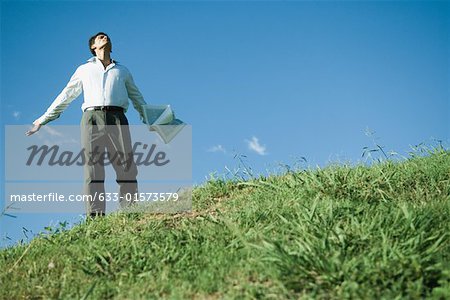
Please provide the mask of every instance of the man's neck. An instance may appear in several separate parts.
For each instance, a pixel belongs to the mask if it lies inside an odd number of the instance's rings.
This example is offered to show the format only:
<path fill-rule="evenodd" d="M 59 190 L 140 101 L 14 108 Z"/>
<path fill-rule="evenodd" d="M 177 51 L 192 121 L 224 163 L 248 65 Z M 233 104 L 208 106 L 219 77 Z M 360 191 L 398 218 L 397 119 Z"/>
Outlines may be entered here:
<path fill-rule="evenodd" d="M 102 63 L 105 69 L 106 69 L 106 67 L 112 63 L 112 61 L 110 57 L 110 53 L 105 51 L 96 51 L 96 56 Z"/>

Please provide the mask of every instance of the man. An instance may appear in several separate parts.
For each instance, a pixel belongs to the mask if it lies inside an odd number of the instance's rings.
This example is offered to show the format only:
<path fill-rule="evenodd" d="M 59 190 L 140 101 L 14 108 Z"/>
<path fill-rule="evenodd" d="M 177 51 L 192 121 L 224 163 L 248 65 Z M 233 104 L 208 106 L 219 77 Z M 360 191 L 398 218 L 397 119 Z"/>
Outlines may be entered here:
<path fill-rule="evenodd" d="M 97 216 L 105 214 L 105 191 L 104 187 L 105 173 L 103 160 L 106 154 L 110 160 L 116 173 L 116 180 L 120 188 L 120 192 L 115 200 L 119 200 L 122 208 L 133 202 L 137 193 L 137 168 L 133 159 L 130 133 L 128 127 L 128 121 L 125 115 L 130 100 L 144 121 L 143 107 L 146 103 L 134 82 L 131 74 L 126 67 L 111 59 L 112 45 L 111 41 L 107 34 L 100 32 L 89 39 L 89 49 L 94 56 L 86 63 L 78 67 L 65 88 L 56 98 L 44 114 L 33 122 L 33 128 L 26 132 L 27 136 L 34 134 L 44 125 L 58 118 L 72 101 L 84 91 L 84 101 L 82 105 L 83 116 L 81 122 L 81 139 L 85 155 L 84 176 L 84 193 L 92 198 L 86 205 L 87 216 Z"/>

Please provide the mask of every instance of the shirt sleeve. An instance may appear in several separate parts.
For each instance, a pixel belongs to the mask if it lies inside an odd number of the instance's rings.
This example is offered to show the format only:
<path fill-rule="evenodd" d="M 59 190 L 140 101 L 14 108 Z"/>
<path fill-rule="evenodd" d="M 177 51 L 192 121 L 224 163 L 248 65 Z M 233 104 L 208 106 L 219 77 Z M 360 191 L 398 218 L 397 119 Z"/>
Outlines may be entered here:
<path fill-rule="evenodd" d="M 66 86 L 53 102 L 44 114 L 36 120 L 42 125 L 44 125 L 58 118 L 71 102 L 81 94 L 82 90 L 82 82 L 80 76 L 80 68 L 78 68 L 72 76 Z"/>
<path fill-rule="evenodd" d="M 139 114 L 142 122 L 145 123 L 144 109 L 143 106 L 147 104 L 144 99 L 144 98 L 138 88 L 135 84 L 132 76 L 130 72 L 128 72 L 128 74 L 126 82 L 126 87 L 129 99 L 131 100 L 134 107 Z"/>

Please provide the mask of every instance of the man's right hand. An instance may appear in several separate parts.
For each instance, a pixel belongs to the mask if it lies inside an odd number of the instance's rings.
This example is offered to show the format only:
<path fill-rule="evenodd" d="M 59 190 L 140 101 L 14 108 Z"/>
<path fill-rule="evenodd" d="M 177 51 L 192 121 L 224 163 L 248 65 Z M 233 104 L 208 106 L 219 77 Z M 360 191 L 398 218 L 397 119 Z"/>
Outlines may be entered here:
<path fill-rule="evenodd" d="M 25 133 L 28 137 L 29 136 L 35 133 L 40 129 L 42 125 L 39 123 L 35 121 L 33 124 L 35 126 Z"/>

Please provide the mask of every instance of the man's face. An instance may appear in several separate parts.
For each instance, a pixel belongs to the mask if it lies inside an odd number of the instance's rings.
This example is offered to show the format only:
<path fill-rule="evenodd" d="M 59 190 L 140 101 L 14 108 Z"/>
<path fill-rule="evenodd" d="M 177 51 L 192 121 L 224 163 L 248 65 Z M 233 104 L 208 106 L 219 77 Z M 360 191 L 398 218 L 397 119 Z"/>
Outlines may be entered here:
<path fill-rule="evenodd" d="M 96 37 L 93 44 L 92 43 L 91 49 L 95 49 L 99 50 L 103 48 L 107 51 L 111 52 L 111 45 L 110 40 L 108 36 L 103 34 L 101 34 L 97 36 Z"/>

